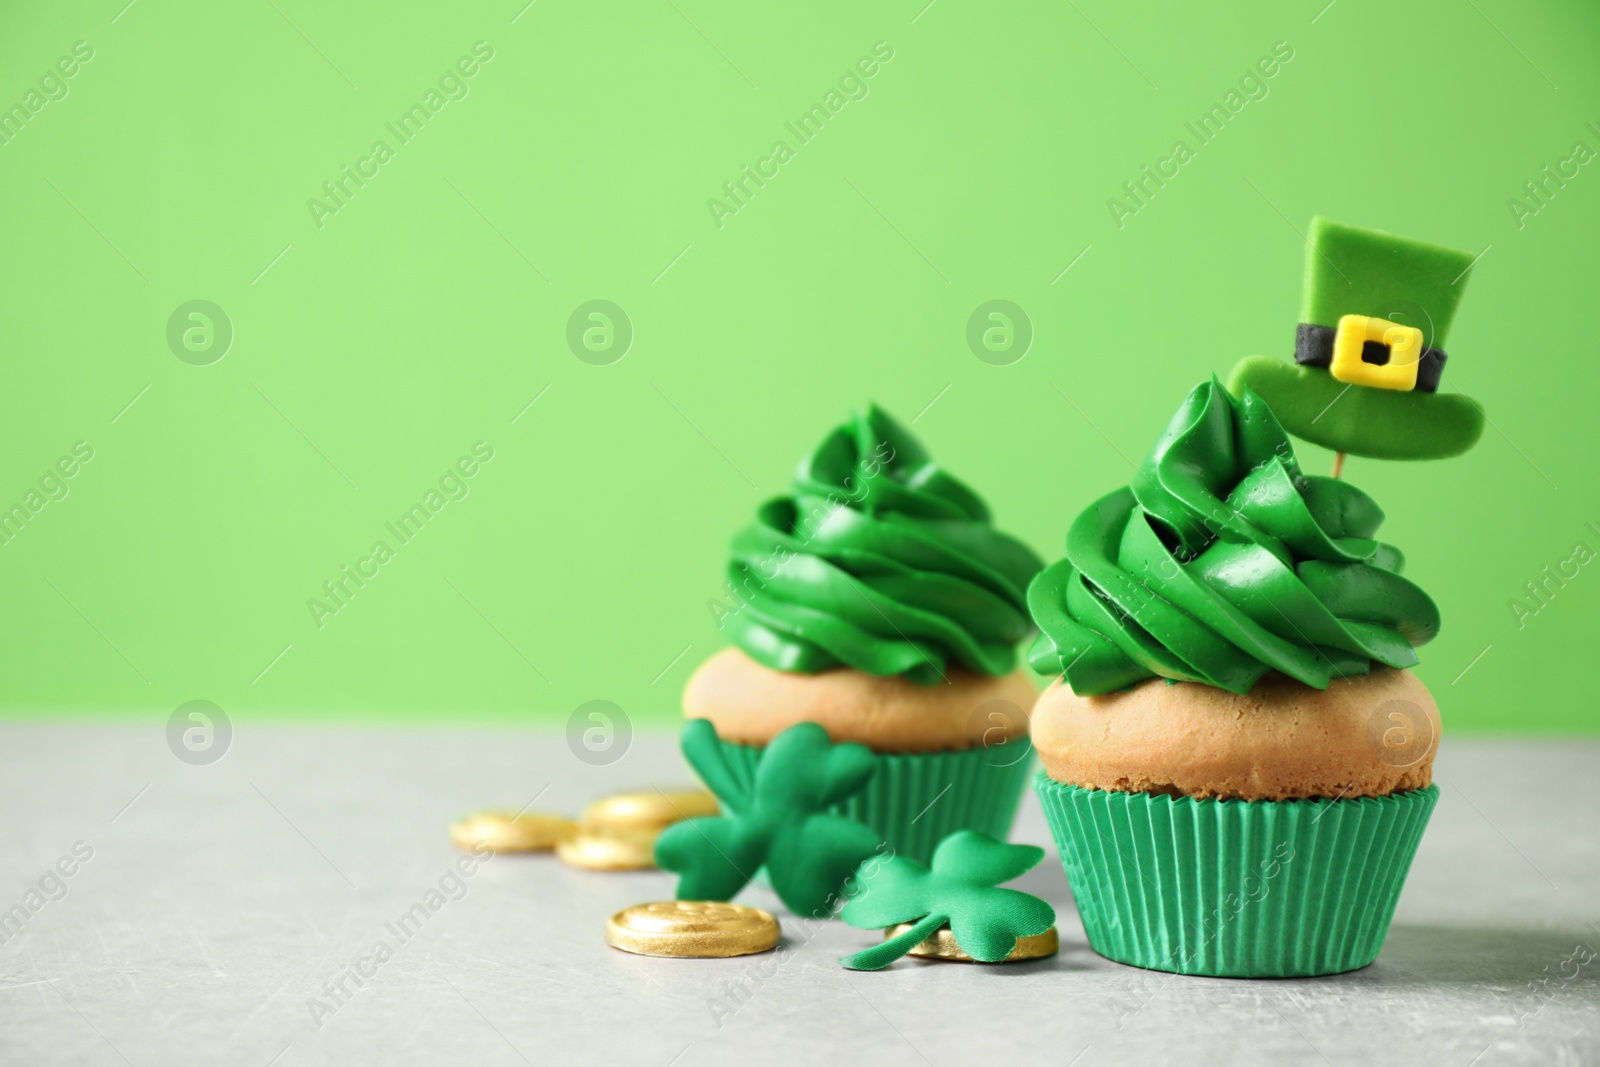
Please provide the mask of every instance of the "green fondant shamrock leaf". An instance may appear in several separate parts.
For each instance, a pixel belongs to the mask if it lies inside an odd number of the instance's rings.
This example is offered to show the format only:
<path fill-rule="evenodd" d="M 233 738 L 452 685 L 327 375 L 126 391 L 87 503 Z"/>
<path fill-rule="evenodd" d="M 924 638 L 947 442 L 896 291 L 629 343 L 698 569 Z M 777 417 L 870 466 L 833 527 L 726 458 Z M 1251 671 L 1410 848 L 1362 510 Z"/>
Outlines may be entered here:
<path fill-rule="evenodd" d="M 1046 901 L 1016 890 L 995 887 L 1028 871 L 1044 856 L 1038 846 L 1006 844 L 986 834 L 963 829 L 944 838 L 933 855 L 931 869 L 900 855 L 864 863 L 855 880 L 859 888 L 840 914 L 846 923 L 861 928 L 881 928 L 911 921 L 916 924 L 907 932 L 866 950 L 841 958 L 845 968 L 873 971 L 888 966 L 947 923 L 961 949 L 976 960 L 993 963 L 1004 959 L 1014 950 L 1018 938 L 1044 933 L 1055 922 L 1055 911 Z"/>
<path fill-rule="evenodd" d="M 821 725 L 802 722 L 780 733 L 764 750 L 757 765 L 752 788 L 745 788 L 727 764 L 714 728 L 707 720 L 692 720 L 683 728 L 682 747 L 687 759 L 722 802 L 727 814 L 684 821 L 671 826 L 657 838 L 655 857 L 659 867 L 679 873 L 678 899 L 729 900 L 764 866 L 783 904 L 798 915 L 829 915 L 844 881 L 881 843 L 880 835 L 858 821 L 829 813 L 827 809 L 862 789 L 877 767 L 872 751 L 857 743 L 832 744 Z"/>

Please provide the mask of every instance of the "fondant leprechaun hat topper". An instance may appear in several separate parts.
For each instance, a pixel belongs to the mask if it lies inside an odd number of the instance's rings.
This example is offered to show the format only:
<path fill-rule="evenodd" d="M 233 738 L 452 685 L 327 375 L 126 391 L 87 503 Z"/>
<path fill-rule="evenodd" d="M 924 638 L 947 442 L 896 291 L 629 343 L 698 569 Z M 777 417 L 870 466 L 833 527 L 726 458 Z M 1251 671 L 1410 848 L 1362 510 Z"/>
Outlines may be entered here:
<path fill-rule="evenodd" d="M 1443 345 L 1473 263 L 1471 254 L 1341 224 L 1319 217 L 1312 220 L 1302 307 L 1296 333 L 1294 366 L 1270 357 L 1254 356 L 1242 360 L 1231 373 L 1230 390 L 1237 396 L 1247 387 L 1266 401 L 1287 431 L 1340 453 L 1387 459 L 1432 459 L 1459 455 L 1478 441 L 1484 422 L 1481 406 L 1464 395 L 1438 391 L 1446 360 Z"/>

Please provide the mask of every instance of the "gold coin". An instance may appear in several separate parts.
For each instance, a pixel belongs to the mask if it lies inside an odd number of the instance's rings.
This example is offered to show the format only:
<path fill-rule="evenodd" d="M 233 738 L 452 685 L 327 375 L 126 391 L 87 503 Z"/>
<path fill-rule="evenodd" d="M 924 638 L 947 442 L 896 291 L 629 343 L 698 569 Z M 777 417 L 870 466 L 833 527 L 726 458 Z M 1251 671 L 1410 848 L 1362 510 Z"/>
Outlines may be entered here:
<path fill-rule="evenodd" d="M 519 814 L 510 811 L 490 810 L 473 813 L 455 822 L 451 828 L 452 841 L 462 849 L 471 850 L 480 842 L 498 852 L 520 852 L 552 849 L 561 841 L 577 832 L 577 825 L 570 820 L 547 814 L 530 812 Z"/>
<path fill-rule="evenodd" d="M 760 909 L 719 901 L 691 901 L 676 900 L 636 905 L 615 914 L 607 922 L 605 938 L 609 945 L 631 953 L 654 956 L 689 958 L 710 958 L 739 956 L 767 951 L 778 943 L 780 936 L 779 922 L 771 913 Z"/>
<path fill-rule="evenodd" d="M 911 949 L 909 955 L 926 958 L 935 958 L 955 961 L 978 962 L 961 949 L 949 927 L 945 926 Z M 1059 951 L 1059 939 L 1057 929 L 1053 926 L 1042 933 L 1019 938 L 1014 949 L 1002 962 L 1014 962 L 1042 958 L 1054 955 Z M 884 930 L 886 941 L 909 930 L 913 924 L 903 923 Z"/>
<path fill-rule="evenodd" d="M 584 826 L 606 830 L 626 828 L 659 830 L 684 819 L 718 814 L 719 809 L 715 796 L 705 791 L 653 792 L 613 795 L 593 802 L 585 810 L 582 819 Z"/>
<path fill-rule="evenodd" d="M 560 842 L 556 847 L 557 855 L 568 864 L 585 869 L 601 871 L 617 871 L 645 869 L 655 867 L 653 854 L 656 834 L 643 832 L 579 830 L 575 835 Z"/>

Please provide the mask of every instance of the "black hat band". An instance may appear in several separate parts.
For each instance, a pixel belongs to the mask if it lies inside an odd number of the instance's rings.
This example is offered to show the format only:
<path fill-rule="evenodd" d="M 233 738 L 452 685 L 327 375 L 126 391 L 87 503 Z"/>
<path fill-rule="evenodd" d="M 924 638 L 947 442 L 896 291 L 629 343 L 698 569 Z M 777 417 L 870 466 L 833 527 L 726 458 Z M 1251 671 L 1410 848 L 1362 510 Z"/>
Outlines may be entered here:
<path fill-rule="evenodd" d="M 1307 323 L 1297 324 L 1294 358 L 1297 364 L 1325 368 L 1331 366 L 1336 328 Z M 1431 393 L 1436 392 L 1447 357 L 1443 350 L 1425 346 L 1419 357 L 1415 390 Z M 1375 342 L 1368 342 L 1363 351 L 1363 361 L 1379 364 L 1387 363 L 1387 349 Z M 1367 349 L 1372 349 L 1375 358 L 1367 359 Z"/>

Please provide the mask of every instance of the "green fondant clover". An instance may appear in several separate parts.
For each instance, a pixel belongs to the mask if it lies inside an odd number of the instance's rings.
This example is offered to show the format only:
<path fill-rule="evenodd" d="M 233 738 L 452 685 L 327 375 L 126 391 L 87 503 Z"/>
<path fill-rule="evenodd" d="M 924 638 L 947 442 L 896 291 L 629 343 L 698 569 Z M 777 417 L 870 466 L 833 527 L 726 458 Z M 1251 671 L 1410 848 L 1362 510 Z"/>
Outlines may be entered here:
<path fill-rule="evenodd" d="M 1032 868 L 1044 855 L 1038 846 L 1007 844 L 981 832 L 962 830 L 943 838 L 933 855 L 931 869 L 903 856 L 865 862 L 855 878 L 857 889 L 840 914 L 846 923 L 861 928 L 879 928 L 915 921 L 913 928 L 883 943 L 840 959 L 845 968 L 874 971 L 888 966 L 947 923 L 960 949 L 977 961 L 999 962 L 1011 954 L 1019 938 L 1043 933 L 1053 925 L 1056 913 L 1047 902 L 1018 890 L 995 888 Z"/>
<path fill-rule="evenodd" d="M 827 809 L 864 788 L 877 763 L 869 748 L 853 743 L 832 744 L 821 725 L 802 722 L 780 733 L 765 749 L 757 764 L 752 788 L 744 787 L 725 760 L 715 729 L 708 720 L 692 720 L 684 727 L 681 744 L 686 758 L 723 804 L 725 815 L 687 820 L 669 827 L 656 841 L 655 858 L 659 867 L 679 873 L 678 899 L 731 900 L 763 866 L 779 899 L 795 914 L 817 916 L 831 914 L 844 881 L 881 843 L 881 835 L 858 821 L 829 813 Z"/>

